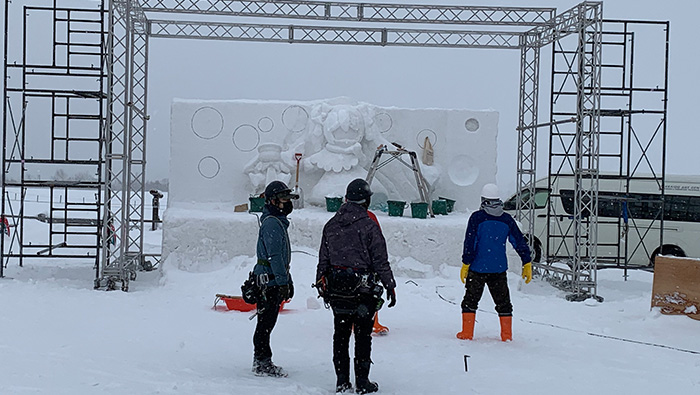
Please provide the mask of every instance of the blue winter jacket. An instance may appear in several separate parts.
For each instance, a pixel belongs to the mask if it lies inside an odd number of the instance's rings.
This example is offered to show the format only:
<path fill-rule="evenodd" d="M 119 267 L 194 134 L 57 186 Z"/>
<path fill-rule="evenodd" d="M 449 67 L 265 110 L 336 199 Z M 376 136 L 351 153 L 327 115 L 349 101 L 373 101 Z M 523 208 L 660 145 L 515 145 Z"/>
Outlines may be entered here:
<path fill-rule="evenodd" d="M 512 216 L 507 213 L 497 216 L 488 215 L 483 209 L 475 212 L 469 217 L 464 243 L 462 262 L 469 265 L 469 271 L 481 273 L 496 273 L 505 272 L 508 268 L 506 253 L 506 239 L 512 244 L 522 261 L 523 265 L 531 261 L 530 251 L 526 241 Z"/>
<path fill-rule="evenodd" d="M 289 219 L 273 206 L 265 205 L 261 217 L 261 222 L 257 244 L 257 254 L 258 262 L 255 266 L 253 272 L 257 275 L 265 273 L 274 275 L 267 284 L 269 286 L 279 286 L 293 283 L 290 273 L 291 251 L 290 243 L 287 230 L 289 226 Z"/>

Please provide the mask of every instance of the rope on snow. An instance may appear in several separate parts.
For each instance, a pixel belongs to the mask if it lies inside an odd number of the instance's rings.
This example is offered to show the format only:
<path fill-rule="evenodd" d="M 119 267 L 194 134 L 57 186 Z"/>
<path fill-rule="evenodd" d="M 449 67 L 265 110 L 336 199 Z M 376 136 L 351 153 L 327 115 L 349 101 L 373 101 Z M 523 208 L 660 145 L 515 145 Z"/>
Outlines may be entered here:
<path fill-rule="evenodd" d="M 520 321 L 532 324 L 547 326 L 558 329 L 560 329 L 578 333 L 583 333 L 591 336 L 614 340 L 636 344 L 661 348 L 698 355 L 700 355 L 700 351 L 690 350 L 656 343 L 641 341 L 619 337 L 578 330 L 573 329 L 557 325 L 522 319 L 519 319 Z M 437 286 L 435 291 L 439 298 L 454 305 L 458 305 L 454 301 L 448 300 L 439 293 L 439 288 L 444 287 L 445 286 Z M 493 314 L 497 314 L 492 312 L 479 309 L 477 311 Z"/>

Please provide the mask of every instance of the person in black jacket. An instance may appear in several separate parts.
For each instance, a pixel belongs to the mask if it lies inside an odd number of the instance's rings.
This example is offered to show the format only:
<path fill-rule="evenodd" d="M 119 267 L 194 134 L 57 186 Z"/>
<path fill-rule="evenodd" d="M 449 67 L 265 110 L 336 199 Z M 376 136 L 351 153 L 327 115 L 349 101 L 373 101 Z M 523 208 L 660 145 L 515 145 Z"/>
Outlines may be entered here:
<path fill-rule="evenodd" d="M 257 263 L 253 270 L 259 285 L 262 289 L 262 299 L 257 304 L 257 323 L 253 339 L 254 351 L 253 372 L 259 376 L 287 377 L 287 373 L 283 369 L 272 362 L 272 353 L 270 345 L 270 335 L 276 323 L 282 301 L 292 299 L 294 292 L 293 283 L 290 271 L 291 251 L 287 229 L 290 223 L 286 216 L 293 211 L 291 199 L 298 198 L 285 183 L 278 181 L 273 181 L 266 188 L 264 193 L 266 202 L 262 212 L 257 247 Z"/>
<path fill-rule="evenodd" d="M 389 264 L 385 240 L 379 227 L 369 216 L 367 211 L 372 193 L 368 183 L 362 179 L 355 179 L 348 186 L 346 192 L 346 201 L 324 227 L 319 254 L 316 278 L 316 286 L 320 294 L 331 307 L 334 314 L 333 358 L 337 378 L 336 392 L 344 392 L 352 389 L 350 378 L 349 338 L 353 330 L 355 337 L 355 384 L 358 393 L 369 393 L 378 391 L 378 385 L 368 379 L 371 361 L 371 337 L 375 312 L 380 308 L 383 301 L 381 297 L 382 289 L 379 282 L 385 287 L 389 301 L 388 307 L 392 307 L 396 304 L 395 288 L 396 284 Z"/>

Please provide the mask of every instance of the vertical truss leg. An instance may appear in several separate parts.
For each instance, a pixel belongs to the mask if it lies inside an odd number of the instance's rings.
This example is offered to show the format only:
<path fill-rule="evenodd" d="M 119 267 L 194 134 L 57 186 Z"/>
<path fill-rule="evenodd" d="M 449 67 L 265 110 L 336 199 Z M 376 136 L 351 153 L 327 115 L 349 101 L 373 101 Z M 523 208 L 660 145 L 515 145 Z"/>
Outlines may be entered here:
<path fill-rule="evenodd" d="M 532 251 L 535 241 L 535 198 L 537 131 L 539 87 L 540 47 L 528 45 L 529 40 L 524 35 L 521 40 L 520 104 L 519 108 L 517 181 L 516 218 L 526 225 L 524 231 L 528 234 L 528 242 Z"/>

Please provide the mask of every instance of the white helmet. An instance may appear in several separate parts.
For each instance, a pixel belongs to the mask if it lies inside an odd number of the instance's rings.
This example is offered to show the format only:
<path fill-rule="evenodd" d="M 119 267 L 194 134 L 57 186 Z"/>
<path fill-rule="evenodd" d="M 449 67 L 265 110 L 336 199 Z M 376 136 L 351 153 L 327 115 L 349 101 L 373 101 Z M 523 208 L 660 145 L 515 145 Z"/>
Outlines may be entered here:
<path fill-rule="evenodd" d="M 481 196 L 482 197 L 488 199 L 500 199 L 500 196 L 498 186 L 494 184 L 490 183 L 489 184 L 485 184 L 482 189 Z"/>

